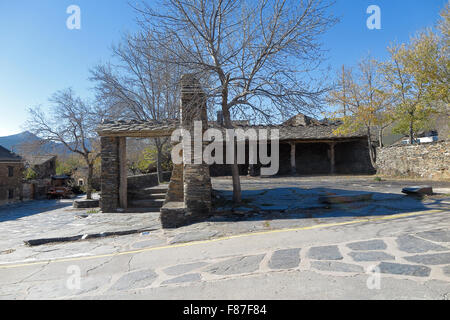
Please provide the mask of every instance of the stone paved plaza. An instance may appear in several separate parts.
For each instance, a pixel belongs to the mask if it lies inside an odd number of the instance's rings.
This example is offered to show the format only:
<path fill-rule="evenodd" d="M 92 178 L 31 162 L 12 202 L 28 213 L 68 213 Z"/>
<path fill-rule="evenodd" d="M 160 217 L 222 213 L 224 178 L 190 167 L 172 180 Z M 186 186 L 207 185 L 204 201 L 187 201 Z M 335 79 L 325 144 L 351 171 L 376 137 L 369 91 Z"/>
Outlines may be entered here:
<path fill-rule="evenodd" d="M 450 292 L 450 204 L 447 196 L 443 195 L 420 200 L 400 195 L 401 186 L 414 184 L 406 181 L 377 182 L 370 178 L 335 177 L 331 183 L 318 178 L 243 179 L 243 185 L 251 197 L 266 185 L 275 190 L 297 188 L 312 196 L 311 190 L 318 191 L 313 196 L 330 189 L 326 185 L 332 185 L 334 190 L 374 192 L 378 196 L 374 201 L 325 207 L 292 208 L 292 195 L 279 200 L 270 196 L 260 201 L 273 205 L 271 209 L 254 214 L 242 208 L 233 208 L 229 214 L 214 217 L 206 221 L 177 229 L 161 230 L 157 213 L 131 214 L 102 214 L 72 209 L 67 201 L 46 201 L 29 203 L 0 210 L 1 249 L 0 258 L 0 299 L 112 298 L 189 299 L 301 298 L 398 299 L 408 298 L 431 299 L 447 299 Z M 148 229 L 134 234 L 30 247 L 24 246 L 23 241 L 38 238 L 71 236 L 79 234 L 131 230 Z M 74 289 L 67 285 L 73 267 L 80 269 L 81 287 Z M 380 274 L 382 288 L 375 290 L 368 289 L 367 281 L 374 270 Z M 214 179 L 214 188 L 226 192 L 229 187 L 227 179 Z M 435 188 L 444 191 L 449 187 L 442 183 Z"/>

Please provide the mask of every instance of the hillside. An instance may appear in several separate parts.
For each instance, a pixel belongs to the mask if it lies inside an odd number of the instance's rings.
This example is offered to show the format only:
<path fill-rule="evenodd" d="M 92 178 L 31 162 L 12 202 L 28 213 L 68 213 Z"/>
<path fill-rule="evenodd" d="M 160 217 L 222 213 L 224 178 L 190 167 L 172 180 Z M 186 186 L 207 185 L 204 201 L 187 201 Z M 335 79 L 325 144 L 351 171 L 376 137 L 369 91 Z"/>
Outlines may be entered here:
<path fill-rule="evenodd" d="M 0 137 L 0 145 L 9 150 L 21 155 L 32 154 L 51 154 L 60 155 L 67 154 L 66 148 L 62 144 L 58 144 L 53 142 L 46 142 L 35 135 L 27 131 L 20 133 L 15 135 Z"/>

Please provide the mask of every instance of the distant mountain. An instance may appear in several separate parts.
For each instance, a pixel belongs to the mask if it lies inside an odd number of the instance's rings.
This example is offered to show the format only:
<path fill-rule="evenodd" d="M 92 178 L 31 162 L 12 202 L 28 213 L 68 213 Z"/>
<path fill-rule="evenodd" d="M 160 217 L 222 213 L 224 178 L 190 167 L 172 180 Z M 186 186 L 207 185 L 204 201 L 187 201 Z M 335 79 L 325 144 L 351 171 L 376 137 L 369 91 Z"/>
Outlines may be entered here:
<path fill-rule="evenodd" d="M 15 135 L 0 137 L 0 146 L 10 150 L 20 155 L 33 154 L 49 154 L 62 155 L 68 153 L 65 147 L 61 144 L 56 143 L 52 142 L 46 142 L 37 136 L 32 133 L 26 131 Z"/>
<path fill-rule="evenodd" d="M 0 145 L 7 149 L 12 150 L 10 151 L 16 152 L 20 145 L 25 142 L 30 142 L 37 141 L 41 140 L 38 137 L 31 133 L 27 131 L 14 135 L 2 137 L 0 137 Z"/>

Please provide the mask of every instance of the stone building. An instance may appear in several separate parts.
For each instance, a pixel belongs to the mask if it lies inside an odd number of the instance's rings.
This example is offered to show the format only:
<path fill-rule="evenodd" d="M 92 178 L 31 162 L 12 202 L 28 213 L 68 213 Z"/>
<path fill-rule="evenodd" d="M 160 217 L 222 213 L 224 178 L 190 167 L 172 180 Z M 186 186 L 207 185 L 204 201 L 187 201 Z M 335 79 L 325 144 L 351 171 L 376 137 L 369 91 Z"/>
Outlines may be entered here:
<path fill-rule="evenodd" d="M 251 129 L 279 129 L 280 154 L 278 175 L 317 175 L 340 174 L 371 174 L 375 172 L 370 160 L 367 134 L 363 131 L 342 135 L 335 135 L 335 130 L 340 126 L 340 122 L 330 122 L 326 120 L 317 120 L 302 114 L 298 114 L 281 125 L 265 126 L 255 126 L 234 124 L 235 127 L 245 131 Z M 211 176 L 226 176 L 231 175 L 230 167 L 226 165 L 211 165 Z M 239 166 L 240 175 L 246 175 L 250 173 L 254 175 L 259 175 L 259 165 L 252 167 L 247 163 Z M 246 159 L 249 159 L 247 147 Z M 374 140 L 373 146 L 377 145 Z"/>
<path fill-rule="evenodd" d="M 24 200 L 34 200 L 43 199 L 47 197 L 47 193 L 52 184 L 52 179 L 56 174 L 56 162 L 57 156 L 51 155 L 30 155 L 25 157 L 26 161 L 26 167 L 32 169 L 35 174 L 34 177 L 30 178 L 24 182 L 23 187 L 23 192 Z"/>
<path fill-rule="evenodd" d="M 0 145 L 0 205 L 17 202 L 23 200 L 23 193 L 22 184 L 24 165 L 23 161 L 21 157 L 4 148 Z"/>
<path fill-rule="evenodd" d="M 56 175 L 56 164 L 57 156 L 52 155 L 48 155 L 38 156 L 33 155 L 33 156 L 26 157 L 26 161 L 28 166 L 36 173 L 35 179 L 39 180 L 42 179 L 51 179 L 52 176 Z"/>
<path fill-rule="evenodd" d="M 82 187 L 87 186 L 89 168 L 87 166 L 83 167 L 78 167 L 73 170 L 71 177 L 73 179 L 73 183 L 77 186 Z M 94 169 L 91 183 L 93 189 L 98 190 L 100 189 L 100 178 L 99 173 L 96 167 L 94 167 Z"/>

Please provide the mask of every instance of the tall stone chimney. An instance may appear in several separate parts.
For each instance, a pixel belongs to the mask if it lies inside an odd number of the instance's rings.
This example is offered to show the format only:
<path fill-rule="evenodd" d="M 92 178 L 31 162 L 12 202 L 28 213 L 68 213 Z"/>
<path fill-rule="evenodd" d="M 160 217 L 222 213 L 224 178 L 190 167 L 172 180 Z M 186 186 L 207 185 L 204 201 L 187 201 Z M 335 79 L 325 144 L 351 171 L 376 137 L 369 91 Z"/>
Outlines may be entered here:
<path fill-rule="evenodd" d="M 223 112 L 222 111 L 218 111 L 217 114 L 217 123 L 219 126 L 223 126 L 224 124 Z"/>

